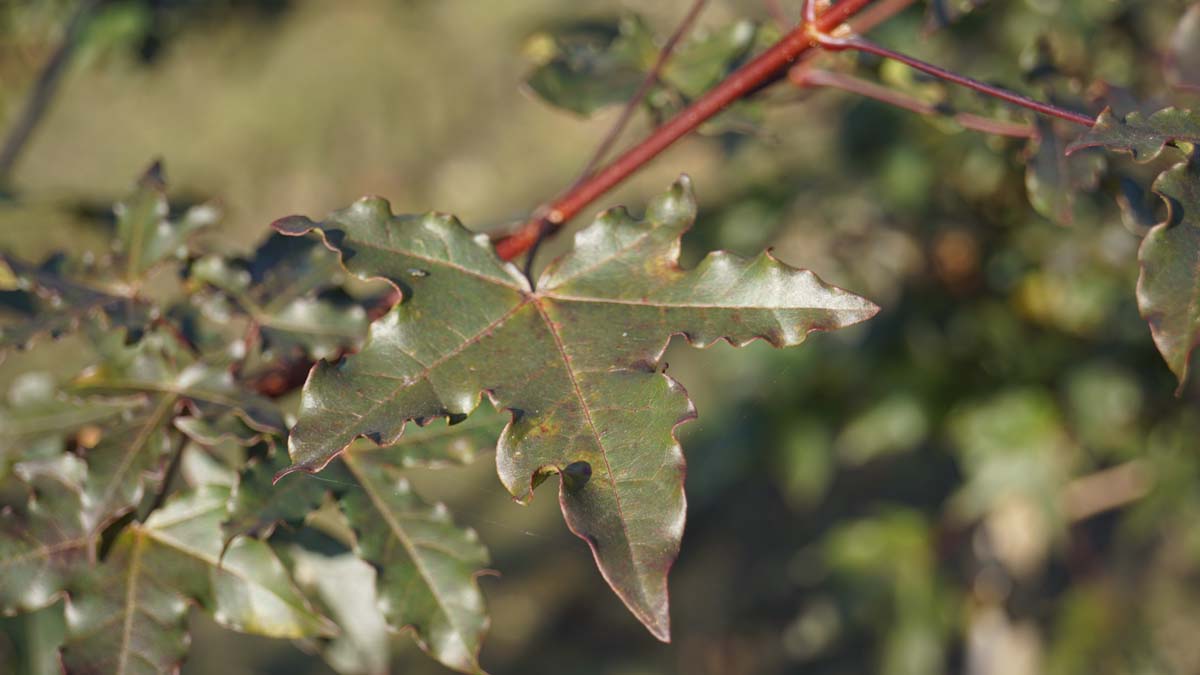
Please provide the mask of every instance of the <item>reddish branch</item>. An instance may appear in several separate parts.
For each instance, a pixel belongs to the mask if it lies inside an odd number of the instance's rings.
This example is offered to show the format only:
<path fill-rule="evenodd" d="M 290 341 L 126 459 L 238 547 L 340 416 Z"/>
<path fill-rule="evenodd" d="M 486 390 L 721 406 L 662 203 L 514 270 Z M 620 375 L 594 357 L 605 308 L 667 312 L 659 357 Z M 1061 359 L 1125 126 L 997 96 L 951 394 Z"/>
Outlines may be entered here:
<path fill-rule="evenodd" d="M 673 118 L 655 130 L 651 135 L 544 209 L 543 214 L 522 225 L 515 233 L 496 242 L 496 249 L 501 258 L 510 260 L 529 250 L 545 235 L 551 233 L 680 139 L 735 101 L 755 91 L 780 73 L 803 54 L 815 47 L 807 27 L 802 26 L 791 31 L 772 47 L 736 71 Z M 865 8 L 873 0 L 843 0 L 817 18 L 817 28 L 826 33 L 832 31 Z"/>

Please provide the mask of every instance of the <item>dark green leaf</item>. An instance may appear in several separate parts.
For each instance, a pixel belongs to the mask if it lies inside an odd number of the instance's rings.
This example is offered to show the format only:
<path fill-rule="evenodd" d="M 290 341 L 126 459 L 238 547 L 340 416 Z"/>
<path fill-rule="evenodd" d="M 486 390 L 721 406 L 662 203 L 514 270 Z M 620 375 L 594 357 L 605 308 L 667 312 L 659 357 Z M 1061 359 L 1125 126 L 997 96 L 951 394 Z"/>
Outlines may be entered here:
<path fill-rule="evenodd" d="M 577 236 L 575 251 L 554 262 L 543 274 L 536 293 L 514 267 L 500 262 L 486 240 L 474 237 L 456 221 L 444 216 L 394 216 L 383 199 L 365 199 L 318 224 L 298 216 L 275 224 L 281 232 L 301 234 L 317 228 L 340 251 L 349 270 L 364 278 L 386 278 L 403 290 L 406 300 L 374 324 L 364 350 L 338 364 L 320 363 L 305 386 L 300 419 L 288 442 L 295 469 L 318 471 L 360 435 L 386 445 L 400 438 L 407 421 L 471 413 L 485 390 L 497 406 L 514 414 L 499 440 L 497 461 L 502 481 L 513 495 L 525 501 L 544 476 L 574 468 L 591 479 L 563 483 L 559 498 L 569 527 L 591 545 L 602 573 L 631 610 L 658 638 L 669 638 L 666 574 L 678 551 L 684 517 L 683 460 L 673 429 L 695 415 L 681 385 L 657 370 L 671 334 L 679 333 L 702 348 L 723 338 L 738 346 L 760 337 L 778 347 L 799 344 L 813 330 L 831 330 L 870 318 L 878 308 L 861 298 L 823 284 L 813 274 L 784 266 L 767 253 L 748 261 L 722 252 L 711 254 L 693 271 L 678 267 L 679 240 L 695 218 L 695 201 L 686 178 L 652 205 L 644 223 L 634 220 L 622 209 L 611 210 Z"/>
<path fill-rule="evenodd" d="M 1067 156 L 1063 139 L 1052 122 L 1038 119 L 1039 138 L 1031 142 L 1031 149 L 1027 156 L 1026 184 L 1031 204 L 1042 215 L 1060 224 L 1068 225 L 1076 220 L 1076 200 L 1078 193 L 1094 191 L 1106 166 L 1106 158 L 1102 153 L 1094 151 L 1077 153 Z"/>
<path fill-rule="evenodd" d="M 1146 117 L 1137 112 L 1131 113 L 1122 121 L 1109 110 L 1105 110 L 1098 119 L 1094 127 L 1067 148 L 1067 153 L 1072 154 L 1081 149 L 1092 147 L 1103 147 L 1116 151 L 1128 153 L 1137 161 L 1146 162 L 1155 159 L 1168 144 L 1186 143 L 1194 145 L 1200 142 L 1200 117 L 1188 110 L 1166 108 Z"/>
<path fill-rule="evenodd" d="M 964 16 L 986 3 L 987 0 L 928 0 L 928 7 L 926 13 L 925 28 L 927 32 L 941 29 L 959 20 Z"/>
<path fill-rule="evenodd" d="M 624 103 L 631 98 L 644 78 L 644 72 L 652 66 L 657 50 L 650 30 L 639 17 L 626 17 L 617 25 L 592 23 L 573 26 L 553 36 L 544 35 L 535 40 L 546 45 L 551 57 L 531 73 L 526 83 L 534 93 L 550 104 L 579 114 L 588 115 L 606 106 Z"/>
<path fill-rule="evenodd" d="M 62 258 L 54 257 L 39 266 L 30 265 L 7 255 L 0 254 L 0 270 L 12 277 L 13 287 L 27 294 L 34 310 L 32 315 L 17 322 L 0 326 L 0 350 L 11 348 L 26 349 L 37 339 L 43 337 L 57 338 L 75 332 L 86 319 L 97 319 L 107 326 L 124 328 L 135 335 L 140 333 L 153 318 L 154 310 L 143 301 L 122 293 L 116 288 L 107 287 L 100 281 L 75 277 L 63 263 Z"/>
<path fill-rule="evenodd" d="M 1190 162 L 1182 163 L 1160 175 L 1154 186 L 1155 191 L 1167 202 L 1169 215 L 1167 220 L 1151 229 L 1143 241 L 1139 254 L 1141 273 L 1138 283 L 1138 302 L 1142 315 L 1149 323 L 1154 340 L 1171 370 L 1178 377 L 1181 390 L 1188 375 L 1192 353 L 1200 342 L 1200 170 L 1194 157 Z"/>

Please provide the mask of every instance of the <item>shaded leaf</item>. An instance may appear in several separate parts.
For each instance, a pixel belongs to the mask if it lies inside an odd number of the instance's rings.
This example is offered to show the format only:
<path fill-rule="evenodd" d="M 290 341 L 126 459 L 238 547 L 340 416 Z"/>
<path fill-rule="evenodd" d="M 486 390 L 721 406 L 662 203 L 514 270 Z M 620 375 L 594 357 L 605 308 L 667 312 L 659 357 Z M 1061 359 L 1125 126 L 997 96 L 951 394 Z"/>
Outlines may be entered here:
<path fill-rule="evenodd" d="M 1194 3 L 1182 17 L 1176 29 L 1172 35 L 1167 55 L 1166 68 L 1168 78 L 1175 87 L 1200 92 L 1200 3 Z"/>
<path fill-rule="evenodd" d="M 928 6 L 926 11 L 925 26 L 926 32 L 936 31 L 946 27 L 956 22 L 966 15 L 985 4 L 988 0 L 928 0 Z"/>
<path fill-rule="evenodd" d="M 1089 192 L 1095 190 L 1106 166 L 1106 159 L 1102 153 L 1094 152 L 1075 153 L 1069 156 L 1065 151 L 1065 143 L 1053 123 L 1040 118 L 1037 122 L 1040 137 L 1032 142 L 1027 158 L 1026 184 L 1031 204 L 1042 215 L 1060 224 L 1069 225 L 1076 220 L 1076 200 L 1079 192 Z"/>
<path fill-rule="evenodd" d="M 295 470 L 318 471 L 360 435 L 386 445 L 400 438 L 406 421 L 470 414 L 485 390 L 498 408 L 513 412 L 498 444 L 497 463 L 502 482 L 520 501 L 532 498 L 532 487 L 553 472 L 563 477 L 559 501 L 569 527 L 591 546 L 602 573 L 630 609 L 661 640 L 669 638 L 666 574 L 678 551 L 684 517 L 683 458 L 673 430 L 695 414 L 681 386 L 657 370 L 671 334 L 679 333 L 702 348 L 722 338 L 737 346 L 761 337 L 776 346 L 799 345 L 810 331 L 834 329 L 870 318 L 878 308 L 861 298 L 823 284 L 813 274 L 784 266 L 767 253 L 749 261 L 718 251 L 690 271 L 678 266 L 679 240 L 696 216 L 690 181 L 684 178 L 651 206 L 644 222 L 635 221 L 622 208 L 609 211 L 576 237 L 575 250 L 547 267 L 535 293 L 513 266 L 500 262 L 485 238 L 476 238 L 446 215 L 393 216 L 385 200 L 366 198 L 319 224 L 298 216 L 275 223 L 281 232 L 299 234 L 318 229 L 355 275 L 388 279 L 404 291 L 405 300 L 374 325 L 362 351 L 337 364 L 319 363 L 306 382 L 299 421 L 288 440 Z"/>
<path fill-rule="evenodd" d="M 421 647 L 443 664 L 464 672 L 482 672 L 477 659 L 488 624 L 482 597 L 475 580 L 479 572 L 490 560 L 475 531 L 455 526 L 444 506 L 424 504 L 412 491 L 408 482 L 392 469 L 374 464 L 374 453 L 346 453 L 342 461 L 363 489 L 348 491 L 339 502 L 357 537 L 357 552 L 378 569 L 379 606 L 394 631 L 411 626 Z"/>
<path fill-rule="evenodd" d="M 240 472 L 237 485 L 232 494 L 229 517 L 222 526 L 227 539 L 240 535 L 269 536 L 278 523 L 299 523 L 312 511 L 321 505 L 326 495 L 336 484 L 307 475 L 301 475 L 286 477 L 275 484 L 274 477 L 288 466 L 288 458 L 281 452 L 252 463 Z"/>
<path fill-rule="evenodd" d="M 1169 215 L 1166 221 L 1152 228 L 1143 241 L 1139 253 L 1141 272 L 1138 282 L 1138 304 L 1142 315 L 1149 323 L 1155 343 L 1182 387 L 1187 379 L 1192 353 L 1200 343 L 1200 170 L 1194 157 L 1190 162 L 1182 163 L 1161 174 L 1153 188 L 1167 202 Z"/>
<path fill-rule="evenodd" d="M 137 298 L 119 293 L 118 289 L 105 287 L 101 282 L 74 277 L 61 257 L 53 257 L 39 266 L 30 265 L 10 256 L 0 254 L 0 267 L 12 274 L 16 284 L 28 298 L 33 313 L 17 322 L 0 326 L 0 350 L 11 348 L 26 349 L 38 338 L 47 337 L 54 339 L 75 332 L 87 319 L 97 319 L 105 326 L 124 328 L 135 338 L 154 317 L 154 308 Z"/>
<path fill-rule="evenodd" d="M 741 20 L 707 33 L 699 34 L 683 43 L 672 55 L 663 70 L 662 79 L 688 98 L 696 98 L 715 86 L 744 59 L 755 42 L 758 27 L 751 21 Z"/>
<path fill-rule="evenodd" d="M 364 308 L 353 304 L 315 297 L 317 291 L 332 287 L 340 270 L 336 255 L 312 239 L 288 237 L 274 233 L 248 260 L 229 260 L 216 256 L 205 256 L 189 266 L 188 273 L 193 280 L 210 285 L 221 290 L 252 318 L 259 328 L 267 349 L 282 355 L 298 349 L 314 358 L 329 358 L 346 349 L 356 348 L 365 336 L 368 322 Z"/>
<path fill-rule="evenodd" d="M 117 222 L 116 249 L 122 258 L 124 280 L 131 282 L 140 279 L 157 264 L 171 257 L 182 258 L 182 250 L 190 236 L 198 230 L 214 224 L 220 215 L 213 205 L 203 205 L 191 208 L 177 220 L 171 220 L 161 164 L 155 163 L 145 173 L 131 196 L 113 207 Z"/>
<path fill-rule="evenodd" d="M 89 400 L 67 397 L 61 393 L 53 377 L 44 373 L 26 373 L 15 379 L 9 393 L 6 406 L 0 409 L 0 459 L 7 457 L 14 459 L 29 455 L 31 446 L 48 444 L 59 453 L 67 436 L 86 426 L 103 422 L 140 406 L 144 402 L 139 398 Z"/>
<path fill-rule="evenodd" d="M 1156 159 L 1167 145 L 1181 143 L 1200 144 L 1200 117 L 1191 111 L 1174 108 L 1166 108 L 1147 117 L 1137 112 L 1131 113 L 1122 121 L 1108 109 L 1101 113 L 1094 127 L 1067 148 L 1067 153 L 1072 154 L 1084 148 L 1101 147 L 1130 154 L 1136 161 L 1144 162 Z"/>

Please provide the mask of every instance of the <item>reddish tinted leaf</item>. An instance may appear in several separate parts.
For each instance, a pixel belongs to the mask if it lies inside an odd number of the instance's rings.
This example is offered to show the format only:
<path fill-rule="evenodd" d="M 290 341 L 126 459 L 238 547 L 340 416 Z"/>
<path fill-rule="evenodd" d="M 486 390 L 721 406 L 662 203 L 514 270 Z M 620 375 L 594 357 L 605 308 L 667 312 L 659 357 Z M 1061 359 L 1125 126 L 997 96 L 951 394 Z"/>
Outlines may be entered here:
<path fill-rule="evenodd" d="M 1145 162 L 1155 159 L 1167 145 L 1179 142 L 1194 144 L 1200 142 L 1200 116 L 1188 110 L 1166 108 L 1146 117 L 1136 112 L 1131 113 L 1122 121 L 1108 109 L 1101 114 L 1093 128 L 1069 146 L 1066 151 L 1069 155 L 1083 148 L 1102 147 L 1132 155 L 1136 161 Z"/>
<path fill-rule="evenodd" d="M 1139 254 L 1141 273 L 1138 283 L 1138 302 L 1142 315 L 1149 323 L 1156 345 L 1179 380 L 1181 390 L 1188 375 L 1192 353 L 1200 342 L 1200 172 L 1194 159 L 1164 172 L 1155 183 L 1155 191 L 1168 203 L 1169 215 L 1167 221 L 1152 228 L 1143 241 Z"/>
<path fill-rule="evenodd" d="M 811 273 L 787 267 L 766 253 L 750 261 L 724 253 L 712 253 L 693 271 L 678 266 L 679 239 L 695 217 L 695 203 L 686 178 L 651 206 L 644 222 L 635 221 L 622 208 L 609 211 L 576 237 L 575 250 L 546 269 L 535 292 L 513 266 L 500 262 L 488 243 L 445 215 L 393 216 L 383 199 L 365 199 L 319 223 L 296 217 L 275 224 L 283 233 L 302 234 L 317 228 L 351 271 L 363 278 L 385 278 L 404 291 L 405 300 L 374 325 L 362 351 L 337 364 L 319 363 L 305 386 L 300 419 L 288 442 L 295 470 L 318 471 L 360 435 L 386 445 L 399 439 L 407 421 L 471 414 L 484 392 L 513 418 L 498 443 L 497 462 L 501 479 L 515 497 L 528 501 L 533 487 L 552 472 L 561 475 L 560 503 L 569 527 L 590 544 L 602 573 L 633 613 L 661 640 L 669 637 L 666 575 L 678 551 L 684 518 L 683 459 L 673 429 L 695 414 L 680 384 L 657 370 L 671 334 L 680 333 L 699 347 L 724 339 L 738 346 L 760 337 L 777 346 L 799 345 L 811 331 L 834 329 L 870 318 L 878 308 L 859 297 L 823 284 Z"/>

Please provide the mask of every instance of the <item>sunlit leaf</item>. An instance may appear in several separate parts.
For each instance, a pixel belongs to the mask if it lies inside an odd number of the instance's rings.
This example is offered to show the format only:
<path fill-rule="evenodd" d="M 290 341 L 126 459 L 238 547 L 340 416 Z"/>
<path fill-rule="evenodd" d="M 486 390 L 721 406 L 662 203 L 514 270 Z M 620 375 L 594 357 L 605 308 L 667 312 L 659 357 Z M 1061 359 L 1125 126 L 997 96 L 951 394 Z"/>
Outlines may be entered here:
<path fill-rule="evenodd" d="M 1076 202 L 1078 194 L 1095 190 L 1106 165 L 1106 157 L 1100 152 L 1083 152 L 1066 155 L 1064 141 L 1053 123 L 1038 119 L 1039 138 L 1031 142 L 1031 149 L 1027 157 L 1026 184 L 1031 203 L 1037 211 L 1047 218 L 1064 225 L 1072 224 L 1076 218 Z"/>
<path fill-rule="evenodd" d="M 1130 154 L 1137 161 L 1144 162 L 1156 159 L 1168 145 L 1183 143 L 1194 145 L 1200 142 L 1200 116 L 1188 110 L 1167 107 L 1147 117 L 1137 112 L 1130 113 L 1123 121 L 1107 109 L 1101 114 L 1093 128 L 1069 146 L 1066 151 L 1071 154 L 1083 148 L 1102 147 Z"/>
<path fill-rule="evenodd" d="M 379 607 L 377 591 L 377 576 L 375 568 L 351 553 L 328 555 L 296 546 L 290 552 L 294 577 L 297 583 L 329 610 L 329 614 L 341 629 L 341 633 L 322 648 L 322 654 L 333 668 L 344 675 L 386 675 L 389 671 L 390 644 L 386 621 Z"/>
<path fill-rule="evenodd" d="M 187 240 L 193 233 L 216 222 L 220 213 L 211 204 L 192 208 L 175 221 L 171 219 L 161 165 L 156 163 L 143 175 L 131 196 L 114 207 L 117 222 L 116 243 L 124 269 L 123 278 L 130 282 L 136 281 L 157 264 L 171 257 L 181 258 Z"/>
<path fill-rule="evenodd" d="M 1139 254 L 1141 273 L 1138 283 L 1138 302 L 1142 315 L 1149 323 L 1155 343 L 1172 371 L 1179 379 L 1181 391 L 1188 375 L 1192 353 L 1200 343 L 1200 169 L 1195 158 L 1160 174 L 1153 188 L 1167 202 L 1169 213 L 1167 220 L 1151 229 L 1143 241 Z"/>
<path fill-rule="evenodd" d="M 333 626 L 315 612 L 292 583 L 285 568 L 265 543 L 250 539 L 239 539 L 222 555 L 223 542 L 219 525 L 226 515 L 227 489 L 212 487 L 175 498 L 141 524 L 132 524 L 116 540 L 103 563 L 80 575 L 72 586 L 67 612 L 68 634 L 62 657 L 68 672 L 157 673 L 174 671 L 185 654 L 188 644 L 185 622 L 189 603 L 199 603 L 222 625 L 235 630 L 274 637 L 295 638 L 332 634 Z"/>
<path fill-rule="evenodd" d="M 32 491 L 27 502 L 9 507 L 0 507 L 0 613 L 37 610 L 47 606 L 63 591 L 75 567 L 88 562 L 88 554 L 96 540 L 87 527 L 83 515 L 81 482 L 85 468 L 77 458 L 67 455 L 57 460 L 22 465 L 19 475 Z"/>
<path fill-rule="evenodd" d="M 500 262 L 485 239 L 474 238 L 456 221 L 446 216 L 393 216 L 384 200 L 367 198 L 319 223 L 297 216 L 275 224 L 281 232 L 299 234 L 318 228 L 357 276 L 387 278 L 404 291 L 406 300 L 374 324 L 364 350 L 338 364 L 319 363 L 305 387 L 300 419 L 288 442 L 295 469 L 318 471 L 360 435 L 386 445 L 401 437 L 406 421 L 468 414 L 477 407 L 482 391 L 514 417 L 499 440 L 497 462 L 502 482 L 517 499 L 530 500 L 533 487 L 553 472 L 561 475 L 560 503 L 570 529 L 588 542 L 606 579 L 635 615 L 661 640 L 669 637 L 666 573 L 677 554 L 684 520 L 683 457 L 673 429 L 696 414 L 680 385 L 657 369 L 670 336 L 678 332 L 700 347 L 723 338 L 738 346 L 760 337 L 778 347 L 799 344 L 813 330 L 831 330 L 870 318 L 878 308 L 859 297 L 823 284 L 811 273 L 787 267 L 766 253 L 750 261 L 723 252 L 713 253 L 691 271 L 678 266 L 679 239 L 695 218 L 695 201 L 686 178 L 653 203 L 643 223 L 614 208 L 576 236 L 575 251 L 549 265 L 534 292 L 514 267 Z"/>
<path fill-rule="evenodd" d="M 456 527 L 444 506 L 424 504 L 412 491 L 409 483 L 391 468 L 373 463 L 374 455 L 368 452 L 344 454 L 343 461 L 362 489 L 345 492 L 339 503 L 356 534 L 359 555 L 378 569 L 379 605 L 393 631 L 412 626 L 420 646 L 443 664 L 464 672 L 482 672 L 477 659 L 488 624 L 482 596 L 475 578 L 489 560 L 489 555 L 473 530 Z"/>

